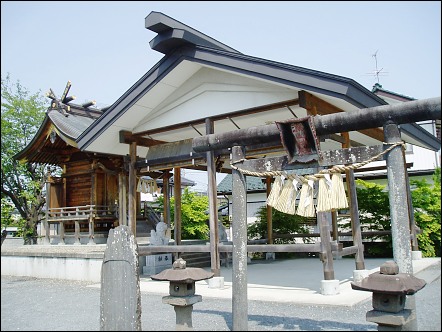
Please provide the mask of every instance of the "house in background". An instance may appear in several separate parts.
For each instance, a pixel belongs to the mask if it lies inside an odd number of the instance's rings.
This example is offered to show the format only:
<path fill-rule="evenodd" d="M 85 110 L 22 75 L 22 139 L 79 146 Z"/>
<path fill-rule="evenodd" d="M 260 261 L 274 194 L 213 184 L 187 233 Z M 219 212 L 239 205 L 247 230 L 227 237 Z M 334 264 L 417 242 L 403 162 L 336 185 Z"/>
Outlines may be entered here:
<path fill-rule="evenodd" d="M 406 162 L 413 162 L 412 170 L 416 170 L 433 169 L 441 166 L 441 150 L 433 151 L 417 146 L 410 145 L 409 152 L 409 158 Z M 377 95 L 391 105 L 404 102 L 416 100 L 416 99 L 384 89 L 378 82 L 373 87 L 372 92 Z M 417 122 L 416 124 L 423 128 L 440 140 L 441 138 L 441 119 L 437 120 L 430 120 Z"/>

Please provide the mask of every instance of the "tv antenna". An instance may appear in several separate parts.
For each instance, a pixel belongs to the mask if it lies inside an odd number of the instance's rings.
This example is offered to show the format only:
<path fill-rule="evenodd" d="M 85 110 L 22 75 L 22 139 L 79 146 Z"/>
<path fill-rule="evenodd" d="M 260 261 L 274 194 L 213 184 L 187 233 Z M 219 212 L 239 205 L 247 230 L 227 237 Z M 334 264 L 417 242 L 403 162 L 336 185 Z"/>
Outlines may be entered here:
<path fill-rule="evenodd" d="M 377 81 L 378 84 L 379 82 L 379 76 L 383 76 L 387 74 L 388 72 L 383 71 L 383 68 L 379 69 L 378 70 L 378 65 L 377 56 L 378 50 L 376 50 L 376 51 L 373 55 L 372 53 L 372 57 L 374 57 L 375 61 L 375 69 L 372 73 L 368 73 L 368 74 L 376 77 Z"/>

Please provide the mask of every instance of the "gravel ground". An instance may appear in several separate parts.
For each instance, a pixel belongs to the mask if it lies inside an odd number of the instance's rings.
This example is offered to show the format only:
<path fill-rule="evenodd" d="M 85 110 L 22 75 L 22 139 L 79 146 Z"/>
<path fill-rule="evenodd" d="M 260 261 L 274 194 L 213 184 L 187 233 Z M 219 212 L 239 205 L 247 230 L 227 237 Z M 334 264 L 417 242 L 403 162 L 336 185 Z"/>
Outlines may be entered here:
<path fill-rule="evenodd" d="M 1 276 L 1 331 L 100 331 L 99 317 L 100 313 L 100 288 L 87 287 L 93 283 L 50 279 L 42 279 L 23 277 Z M 377 331 L 377 325 L 366 321 L 365 314 L 372 308 L 369 300 L 352 307 L 332 306 L 316 306 L 258 301 L 249 301 L 248 314 L 248 329 L 252 331 Z M 416 276 L 427 281 L 427 285 L 415 295 L 419 331 L 441 331 L 441 286 L 440 275 L 441 267 L 440 262 L 421 272 Z M 200 331 L 232 331 L 232 304 L 230 299 L 203 298 L 202 302 L 195 304 L 193 308 L 193 329 Z M 172 306 L 162 303 L 162 295 L 146 293 L 142 292 L 142 331 L 175 331 L 175 313 Z"/>

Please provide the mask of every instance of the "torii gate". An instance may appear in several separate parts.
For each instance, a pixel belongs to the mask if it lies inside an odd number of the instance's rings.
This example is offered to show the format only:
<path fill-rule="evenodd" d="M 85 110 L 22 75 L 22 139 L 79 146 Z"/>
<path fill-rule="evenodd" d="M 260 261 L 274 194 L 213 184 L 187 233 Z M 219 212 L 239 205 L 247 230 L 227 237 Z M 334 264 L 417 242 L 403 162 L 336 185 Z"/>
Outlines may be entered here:
<path fill-rule="evenodd" d="M 395 105 L 388 105 L 358 110 L 350 113 L 340 113 L 313 117 L 313 126 L 318 136 L 342 132 L 372 128 L 383 127 L 386 144 L 391 147 L 386 157 L 392 230 L 393 252 L 394 260 L 398 264 L 400 273 L 413 273 L 411 253 L 409 203 L 409 185 L 405 166 L 405 159 L 401 145 L 395 145 L 401 141 L 400 130 L 398 125 L 426 120 L 441 119 L 441 97 L 407 102 Z M 232 228 L 233 226 L 232 295 L 233 329 L 247 331 L 247 246 L 246 191 L 243 169 L 252 168 L 256 171 L 282 170 L 287 164 L 287 158 L 267 158 L 258 162 L 245 160 L 245 145 L 276 141 L 280 140 L 280 132 L 275 124 L 254 127 L 218 134 L 211 134 L 193 139 L 192 145 L 194 152 L 203 152 L 232 148 L 231 164 L 242 162 L 241 168 L 232 169 L 233 185 Z M 319 159 L 318 166 L 324 166 L 342 164 L 349 164 L 366 160 L 360 157 L 373 157 L 379 154 L 385 147 L 379 146 L 336 150 L 322 155 Z M 327 266 L 332 268 L 332 258 L 330 246 L 322 245 L 325 250 L 324 265 L 324 273 L 327 280 Z M 320 226 L 321 234 L 327 234 L 324 212 L 319 212 L 318 219 Z M 329 235 L 321 236 L 321 240 L 329 241 Z M 414 307 L 414 301 L 408 302 Z"/>
<path fill-rule="evenodd" d="M 312 126 L 318 136 L 364 129 L 383 127 L 386 147 L 382 146 L 347 148 L 320 153 L 316 166 L 325 166 L 363 162 L 385 154 L 387 166 L 394 259 L 398 265 L 400 273 L 413 273 L 412 264 L 410 233 L 410 219 L 411 202 L 409 198 L 409 186 L 400 134 L 399 124 L 441 119 L 441 97 L 407 102 L 394 105 L 387 105 L 357 110 L 349 113 L 337 113 L 325 115 L 317 115 L 311 118 Z M 290 169 L 287 157 L 272 158 L 255 160 L 245 160 L 245 146 L 261 143 L 280 143 L 281 135 L 276 123 L 218 134 L 210 134 L 181 142 L 161 144 L 163 155 L 169 149 L 175 151 L 175 155 L 163 158 L 174 161 L 204 156 L 210 152 L 231 149 L 231 164 L 237 166 L 241 161 L 241 167 L 232 167 L 234 204 L 232 225 L 233 229 L 233 246 L 211 243 L 210 248 L 211 255 L 217 256 L 218 252 L 232 252 L 232 296 L 233 330 L 247 331 L 247 251 L 286 251 L 286 247 L 293 246 L 298 251 L 297 245 L 247 245 L 246 194 L 244 171 L 250 170 L 257 171 L 272 171 Z M 321 233 L 321 250 L 325 280 L 334 279 L 332 250 L 329 237 L 328 224 L 324 221 L 327 212 L 319 212 L 318 217 Z M 206 245 L 187 246 L 182 244 L 173 246 L 151 246 L 138 248 L 139 256 L 165 252 L 205 252 L 209 251 Z M 363 259 L 356 254 L 356 269 L 364 269 Z M 361 237 L 359 226 L 353 228 L 356 238 Z M 408 301 L 409 309 L 413 309 L 414 301 Z M 279 250 L 277 246 L 285 246 L 284 250 Z M 346 181 L 354 181 L 352 176 Z M 361 242 L 356 239 L 356 247 Z M 312 244 L 300 244 L 304 246 L 312 246 Z M 355 195 L 350 195 L 351 199 L 355 199 Z M 358 247 L 357 254 L 361 252 Z"/>

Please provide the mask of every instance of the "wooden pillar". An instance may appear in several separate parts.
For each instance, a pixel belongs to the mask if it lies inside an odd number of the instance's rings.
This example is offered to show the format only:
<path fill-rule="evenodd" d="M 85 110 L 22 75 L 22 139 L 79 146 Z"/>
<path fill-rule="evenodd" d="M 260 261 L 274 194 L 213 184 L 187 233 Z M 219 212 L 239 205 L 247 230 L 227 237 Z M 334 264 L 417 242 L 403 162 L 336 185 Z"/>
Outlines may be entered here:
<path fill-rule="evenodd" d="M 220 258 L 218 248 L 219 239 L 218 228 L 217 198 L 216 177 L 216 168 L 214 154 L 214 150 L 209 150 L 211 151 L 206 152 L 207 163 L 208 185 L 209 211 L 210 244 L 211 258 L 211 271 L 214 273 L 214 277 L 220 277 Z M 207 117 L 205 122 L 206 128 L 206 134 L 214 134 L 214 127 L 213 120 Z"/>
<path fill-rule="evenodd" d="M 169 181 L 171 175 L 168 170 L 163 173 L 163 200 L 164 198 L 163 215 L 164 221 L 167 225 L 169 230 L 171 225 L 170 210 L 170 198 L 169 194 L 170 190 Z"/>
<path fill-rule="evenodd" d="M 129 215 L 128 223 L 129 229 L 136 238 L 136 172 L 135 168 L 136 156 L 136 148 L 137 146 L 135 142 L 132 142 L 129 147 L 129 154 L 130 158 L 129 169 L 129 175 L 128 198 L 128 217 Z"/>
<path fill-rule="evenodd" d="M 358 247 L 358 251 L 355 255 L 355 264 L 356 270 L 365 270 L 364 251 L 359 216 L 356 187 L 355 182 L 354 171 L 352 170 L 345 171 L 346 177 L 346 182 L 349 200 L 349 208 L 351 221 L 353 244 Z M 350 140 L 348 132 L 344 132 L 340 135 L 344 137 L 345 141 L 342 145 L 343 148 L 350 148 Z"/>
<path fill-rule="evenodd" d="M 60 245 L 64 245 L 65 243 L 65 232 L 64 221 L 60 221 L 59 224 L 59 235 L 60 239 L 59 243 Z"/>
<path fill-rule="evenodd" d="M 52 179 L 48 173 L 48 176 L 46 184 L 46 206 L 47 204 L 46 213 L 46 217 L 41 224 L 41 235 L 44 235 L 43 244 L 48 245 L 50 244 L 50 226 L 48 221 L 49 215 L 49 210 L 52 206 L 51 205 L 51 183 Z"/>
<path fill-rule="evenodd" d="M 331 248 L 329 220 L 330 212 L 317 212 L 317 220 L 319 228 L 321 243 L 321 260 L 323 263 L 323 271 L 325 280 L 334 280 L 335 278 L 334 274 L 333 257 Z"/>
<path fill-rule="evenodd" d="M 245 176 L 238 170 L 232 169 L 232 226 L 233 232 L 232 265 L 232 318 L 234 331 L 248 331 L 248 311 L 247 288 L 247 200 L 246 183 Z M 244 147 L 238 146 L 232 147 L 232 164 L 244 158 Z"/>
<path fill-rule="evenodd" d="M 91 211 L 89 218 L 89 243 L 87 244 L 97 244 L 95 243 L 94 234 L 94 218 Z"/>
<path fill-rule="evenodd" d="M 74 240 L 74 244 L 76 245 L 80 245 L 81 244 L 80 235 L 80 227 L 79 220 L 76 220 L 74 221 L 75 225 Z"/>
<path fill-rule="evenodd" d="M 126 176 L 124 172 L 120 173 L 118 177 L 119 185 L 119 226 L 123 225 L 127 226 L 127 211 L 126 190 Z"/>
<path fill-rule="evenodd" d="M 90 205 L 95 205 L 97 200 L 97 182 L 96 178 L 97 176 L 96 172 L 97 168 L 97 161 L 95 158 L 92 162 L 91 169 L 92 167 L 91 180 L 91 190 Z"/>
<path fill-rule="evenodd" d="M 136 214 L 137 216 L 141 215 L 141 207 L 142 209 L 141 202 L 141 193 L 137 191 L 136 192 Z M 136 186 L 138 184 L 137 180 L 136 182 Z"/>
<path fill-rule="evenodd" d="M 273 244 L 273 232 L 272 213 L 272 207 L 269 205 L 266 206 L 267 224 L 267 243 L 269 244 Z M 272 177 L 266 177 L 266 196 L 267 198 L 270 194 L 271 190 Z"/>
<path fill-rule="evenodd" d="M 174 192 L 174 235 L 175 245 L 181 245 L 181 230 L 182 226 L 181 209 L 181 170 L 179 167 L 175 167 L 174 170 L 174 188 L 173 186 Z M 180 253 L 175 253 L 175 260 L 180 257 Z"/>
<path fill-rule="evenodd" d="M 331 212 L 332 224 L 332 238 L 334 241 L 338 241 L 339 239 L 338 232 L 337 215 L 337 211 L 333 209 Z"/>
<path fill-rule="evenodd" d="M 97 161 L 95 158 L 92 163 L 91 184 L 91 195 L 89 211 L 89 221 L 92 220 L 92 216 L 94 212 L 94 209 L 96 212 L 97 196 Z M 88 224 L 89 232 L 89 242 L 90 244 L 92 239 L 93 241 L 93 228 L 91 231 L 91 226 L 94 227 L 94 223 L 89 222 Z"/>

